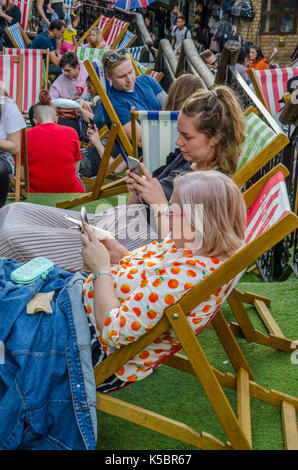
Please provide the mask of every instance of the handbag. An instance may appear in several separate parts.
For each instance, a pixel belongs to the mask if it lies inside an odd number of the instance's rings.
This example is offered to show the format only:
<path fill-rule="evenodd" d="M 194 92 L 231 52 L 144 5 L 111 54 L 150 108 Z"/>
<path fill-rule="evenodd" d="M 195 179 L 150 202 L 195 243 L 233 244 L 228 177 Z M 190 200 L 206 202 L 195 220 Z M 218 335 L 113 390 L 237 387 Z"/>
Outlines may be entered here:
<path fill-rule="evenodd" d="M 251 0 L 247 0 L 243 2 L 242 3 L 240 17 L 246 19 L 253 19 L 255 15 L 254 8 L 253 10 L 253 5 Z"/>
<path fill-rule="evenodd" d="M 231 11 L 231 15 L 233 16 L 240 17 L 242 8 L 242 4 L 243 4 L 242 0 L 236 0 L 236 1 L 232 7 Z"/>

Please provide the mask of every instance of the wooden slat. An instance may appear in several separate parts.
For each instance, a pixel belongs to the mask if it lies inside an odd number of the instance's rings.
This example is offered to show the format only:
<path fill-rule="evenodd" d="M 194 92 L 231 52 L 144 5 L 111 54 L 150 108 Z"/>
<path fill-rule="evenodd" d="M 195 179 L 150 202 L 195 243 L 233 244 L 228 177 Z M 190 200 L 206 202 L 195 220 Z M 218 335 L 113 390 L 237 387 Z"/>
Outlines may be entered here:
<path fill-rule="evenodd" d="M 230 404 L 225 395 L 209 363 L 180 306 L 176 305 L 168 308 L 165 313 L 181 344 L 190 361 L 198 379 L 206 394 L 208 399 L 216 414 L 230 442 L 235 450 L 250 450 L 251 446 L 239 425 L 238 420 L 233 411 Z"/>
<path fill-rule="evenodd" d="M 98 393 L 97 396 L 97 405 L 99 410 L 112 415 L 126 420 L 152 430 L 182 441 L 190 445 L 192 445 L 204 450 L 226 450 L 231 449 L 231 446 L 227 443 L 222 442 L 213 436 L 204 432 L 198 433 L 188 426 L 184 424 L 161 415 L 129 403 L 121 401 L 113 397 Z"/>
<path fill-rule="evenodd" d="M 260 317 L 264 323 L 267 328 L 269 332 L 276 336 L 280 337 L 285 338 L 285 337 L 274 319 L 271 314 L 265 303 L 261 301 L 256 299 L 254 302 L 254 305 Z"/>
<path fill-rule="evenodd" d="M 298 434 L 296 416 L 296 411 L 294 406 L 286 401 L 283 401 L 281 405 L 282 422 L 283 424 L 284 438 L 285 446 L 286 450 L 298 450 Z"/>
<path fill-rule="evenodd" d="M 240 368 L 237 375 L 237 395 L 238 413 L 238 417 L 240 425 L 246 436 L 252 446 L 251 429 L 250 403 L 249 380 L 249 376 L 247 371 L 242 368 Z"/>

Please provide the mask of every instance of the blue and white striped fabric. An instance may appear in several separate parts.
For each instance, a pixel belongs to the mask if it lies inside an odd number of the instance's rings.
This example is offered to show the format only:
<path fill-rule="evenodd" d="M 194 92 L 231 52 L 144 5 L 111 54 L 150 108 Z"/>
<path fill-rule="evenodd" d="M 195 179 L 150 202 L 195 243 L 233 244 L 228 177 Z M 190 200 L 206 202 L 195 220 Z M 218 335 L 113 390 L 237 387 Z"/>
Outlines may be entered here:
<path fill-rule="evenodd" d="M 136 36 L 135 34 L 128 30 L 127 30 L 124 37 L 123 38 L 117 47 L 119 49 L 123 49 L 127 47 L 135 36 Z"/>
<path fill-rule="evenodd" d="M 127 48 L 128 52 L 131 54 L 132 58 L 133 58 L 140 62 L 142 54 L 144 50 L 145 46 L 135 46 L 137 47 L 133 47 Z"/>
<path fill-rule="evenodd" d="M 66 14 L 69 15 L 70 15 L 70 14 L 72 10 L 73 5 L 74 7 L 74 0 L 63 0 L 63 2 L 66 8 Z"/>
<path fill-rule="evenodd" d="M 9 31 L 13 38 L 16 42 L 17 46 L 21 49 L 25 49 L 26 47 L 22 34 L 20 30 L 19 23 L 15 23 L 15 24 L 9 27 L 5 28 L 5 30 L 9 30 Z"/>
<path fill-rule="evenodd" d="M 138 111 L 138 119 L 141 125 L 143 158 L 144 163 L 151 173 L 156 169 L 165 164 L 168 155 L 175 150 L 175 143 L 178 137 L 177 122 L 179 111 Z"/>
<path fill-rule="evenodd" d="M 102 63 L 101 60 L 95 60 L 97 61 L 92 61 L 92 65 L 93 65 L 98 76 L 102 85 L 104 88 L 107 93 L 110 85 L 108 79 L 106 78 L 104 68 Z"/>

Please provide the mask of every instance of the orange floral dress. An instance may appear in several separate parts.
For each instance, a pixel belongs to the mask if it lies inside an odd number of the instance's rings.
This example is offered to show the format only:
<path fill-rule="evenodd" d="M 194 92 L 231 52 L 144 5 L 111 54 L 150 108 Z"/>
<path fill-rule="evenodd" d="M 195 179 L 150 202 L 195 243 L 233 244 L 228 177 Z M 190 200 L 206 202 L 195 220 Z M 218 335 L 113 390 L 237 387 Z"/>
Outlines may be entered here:
<path fill-rule="evenodd" d="M 211 273 L 222 263 L 219 259 L 196 256 L 192 250 L 177 249 L 173 241 L 167 239 L 162 242 L 155 241 L 130 253 L 122 259 L 118 265 L 111 265 L 111 269 L 114 279 L 114 287 L 120 303 L 120 307 L 112 309 L 108 315 L 101 336 L 94 317 L 93 297 L 93 287 L 92 276 L 88 277 L 84 283 L 83 290 L 84 305 L 87 313 L 98 334 L 98 338 L 104 351 L 108 355 L 112 354 L 115 350 L 136 340 L 156 325 L 162 316 L 165 308 L 179 300 L 185 293 Z M 153 369 L 181 347 L 175 331 L 171 328 L 132 359 L 115 374 L 119 379 L 128 382 L 140 380 L 152 373 Z M 213 294 L 187 315 L 189 323 L 195 334 L 199 333 L 212 318 L 224 300 L 231 288 L 232 281 Z"/>

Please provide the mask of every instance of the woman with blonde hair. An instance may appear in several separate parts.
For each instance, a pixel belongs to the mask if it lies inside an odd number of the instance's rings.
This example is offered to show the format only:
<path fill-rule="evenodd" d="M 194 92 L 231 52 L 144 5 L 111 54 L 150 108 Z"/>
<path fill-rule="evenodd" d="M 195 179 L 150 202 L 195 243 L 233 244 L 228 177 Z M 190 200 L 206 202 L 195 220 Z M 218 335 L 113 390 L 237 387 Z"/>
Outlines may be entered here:
<path fill-rule="evenodd" d="M 151 175 L 141 162 L 143 177 L 127 170 L 127 187 L 130 194 L 127 204 L 108 209 L 97 207 L 97 214 L 88 214 L 90 224 L 94 225 L 100 237 L 102 229 L 107 230 L 129 250 L 146 244 L 161 237 L 167 224 L 166 213 L 173 190 L 173 183 L 179 174 L 195 171 L 216 170 L 231 176 L 236 170 L 237 162 L 245 136 L 245 120 L 237 99 L 231 90 L 225 86 L 217 86 L 212 90 L 200 89 L 188 98 L 183 105 L 178 118 L 178 136 L 176 144 L 179 148 L 165 166 Z M 48 256 L 58 265 L 68 270 L 73 271 L 82 269 L 82 261 L 79 255 L 79 249 L 81 245 L 80 236 L 73 223 L 65 219 L 65 214 L 77 218 L 77 212 L 48 207 L 19 203 L 10 205 L 0 211 L 0 256 L 9 256 L 16 259 L 28 260 L 36 256 Z M 46 232 L 47 242 L 40 238 Z M 22 227 L 18 237 L 16 227 Z M 32 232 L 32 219 L 36 227 Z"/>
<path fill-rule="evenodd" d="M 104 49 L 107 47 L 108 47 L 106 43 L 103 39 L 102 32 L 99 28 L 93 27 L 95 28 L 91 28 L 88 35 L 88 43 L 87 47 L 92 48 L 100 49 Z"/>

